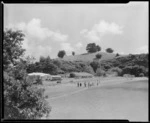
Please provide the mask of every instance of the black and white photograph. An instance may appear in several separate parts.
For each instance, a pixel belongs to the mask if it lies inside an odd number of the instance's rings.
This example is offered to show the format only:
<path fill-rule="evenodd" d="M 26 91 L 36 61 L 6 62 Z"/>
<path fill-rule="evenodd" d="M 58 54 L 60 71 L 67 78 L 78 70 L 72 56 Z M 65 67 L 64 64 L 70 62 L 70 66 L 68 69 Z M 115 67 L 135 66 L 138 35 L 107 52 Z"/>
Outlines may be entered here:
<path fill-rule="evenodd" d="M 149 21 L 148 17 L 149 1 L 134 2 L 132 1 L 127 3 L 110 4 L 108 3 L 98 4 L 87 3 L 73 4 L 66 3 L 62 4 L 58 3 L 52 4 L 48 3 L 42 4 L 10 4 L 4 3 L 3 6 L 3 88 L 3 110 L 4 119 L 8 120 L 30 120 L 59 120 L 63 119 L 94 120 L 122 120 L 148 122 L 149 102 L 148 94 L 149 70 Z"/>

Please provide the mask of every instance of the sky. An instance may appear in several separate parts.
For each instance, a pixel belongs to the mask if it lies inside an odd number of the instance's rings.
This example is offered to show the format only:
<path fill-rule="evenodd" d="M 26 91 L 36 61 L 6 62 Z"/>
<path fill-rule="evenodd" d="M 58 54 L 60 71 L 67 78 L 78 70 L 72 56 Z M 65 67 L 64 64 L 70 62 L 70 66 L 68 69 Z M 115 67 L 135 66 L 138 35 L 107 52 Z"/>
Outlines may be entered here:
<path fill-rule="evenodd" d="M 147 53 L 148 51 L 148 14 L 148 2 L 130 2 L 127 4 L 4 4 L 4 29 L 9 28 L 22 30 L 25 35 L 22 47 L 26 49 L 26 55 L 32 56 L 37 59 L 41 56 L 53 58 L 57 58 L 57 55 L 60 50 L 65 50 L 67 55 L 71 55 L 73 50 L 77 54 L 81 54 L 87 52 L 86 47 L 88 43 L 95 43 L 101 47 L 104 53 L 106 48 L 113 48 L 115 53 L 126 54 L 133 53 L 131 54 Z"/>

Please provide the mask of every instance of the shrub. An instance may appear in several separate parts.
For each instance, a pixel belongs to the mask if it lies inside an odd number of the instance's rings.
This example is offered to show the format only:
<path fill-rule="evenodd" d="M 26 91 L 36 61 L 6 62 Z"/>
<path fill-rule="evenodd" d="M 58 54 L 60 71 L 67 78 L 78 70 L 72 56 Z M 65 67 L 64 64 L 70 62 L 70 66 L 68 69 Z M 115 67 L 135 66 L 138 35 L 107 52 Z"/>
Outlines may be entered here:
<path fill-rule="evenodd" d="M 115 72 L 116 72 L 118 76 L 121 76 L 122 72 L 122 69 L 121 69 L 117 67 L 114 67 L 112 68 L 108 71 Z"/>
<path fill-rule="evenodd" d="M 74 78 L 76 76 L 75 73 L 70 73 L 70 78 Z"/>
<path fill-rule="evenodd" d="M 40 118 L 45 115 L 49 116 L 48 115 L 51 110 L 51 109 L 47 101 L 45 100 L 44 91 L 43 89 L 39 89 L 36 87 L 31 85 L 34 84 L 26 79 L 26 75 L 24 74 L 23 78 L 17 79 L 16 81 L 15 76 L 11 70 L 11 73 L 5 72 L 4 79 L 4 110 L 5 110 L 4 114 L 4 118 L 7 119 L 36 119 Z"/>
<path fill-rule="evenodd" d="M 73 57 L 75 54 L 74 50 L 72 53 Z"/>
<path fill-rule="evenodd" d="M 87 43 L 86 49 L 88 52 L 89 53 L 93 53 L 99 51 L 101 51 L 101 47 L 100 46 L 95 44 L 96 43 L 89 43 L 88 45 Z"/>
<path fill-rule="evenodd" d="M 23 40 L 24 34 L 23 34 L 19 31 L 6 30 L 5 32 L 4 30 L 4 38 L 3 42 L 4 48 L 4 55 L 3 53 L 4 59 L 3 58 L 4 64 L 4 71 L 3 82 L 4 92 L 3 90 L 4 96 L 4 119 L 38 119 L 45 115 L 48 116 L 49 112 L 50 114 L 51 109 L 48 103 L 45 99 L 44 93 L 44 89 L 40 89 L 35 86 L 33 86 L 33 82 L 28 79 L 27 80 L 26 66 L 28 66 L 27 63 L 22 60 L 21 59 L 21 55 L 22 57 L 25 50 L 23 50 L 21 45 Z"/>
<path fill-rule="evenodd" d="M 53 64 L 54 64 L 58 67 L 60 68 L 62 64 L 60 60 L 53 60 Z"/>
<path fill-rule="evenodd" d="M 41 84 L 42 86 L 42 83 L 43 85 L 42 80 L 40 76 L 37 76 L 36 83 L 37 84 Z"/>
<path fill-rule="evenodd" d="M 134 75 L 128 74 L 123 74 L 123 77 L 134 77 Z"/>
<path fill-rule="evenodd" d="M 106 51 L 108 53 L 113 53 L 114 50 L 111 48 L 107 48 Z"/>
<path fill-rule="evenodd" d="M 64 56 L 65 54 L 66 56 L 66 52 L 63 50 L 62 50 L 58 52 L 58 56 L 59 58 L 63 58 Z"/>
<path fill-rule="evenodd" d="M 100 63 L 96 61 L 91 62 L 90 64 L 96 74 L 97 67 L 98 69 L 100 67 Z"/>
<path fill-rule="evenodd" d="M 117 53 L 115 57 L 121 56 Z"/>
<path fill-rule="evenodd" d="M 145 67 L 143 66 L 133 65 L 135 66 L 126 66 L 126 67 L 122 69 L 122 76 L 124 74 L 128 74 L 135 75 L 137 77 L 141 74 L 139 73 L 143 73 L 143 75 L 146 71 Z"/>
<path fill-rule="evenodd" d="M 99 59 L 101 59 L 102 56 L 99 52 L 97 55 L 96 53 L 96 58 Z"/>
<path fill-rule="evenodd" d="M 94 75 L 94 73 L 93 68 L 89 65 L 90 66 L 86 65 L 83 69 L 83 72 L 86 72 Z"/>
<path fill-rule="evenodd" d="M 96 76 L 106 76 L 106 75 L 105 71 L 99 68 L 96 70 Z"/>

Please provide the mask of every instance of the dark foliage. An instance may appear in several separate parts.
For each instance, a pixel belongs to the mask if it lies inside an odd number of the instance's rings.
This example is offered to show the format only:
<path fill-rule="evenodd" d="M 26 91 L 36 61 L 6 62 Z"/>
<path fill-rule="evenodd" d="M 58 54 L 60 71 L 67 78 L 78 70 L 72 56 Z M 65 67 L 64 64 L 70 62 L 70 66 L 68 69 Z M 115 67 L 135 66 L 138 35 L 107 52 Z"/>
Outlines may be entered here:
<path fill-rule="evenodd" d="M 107 48 L 106 51 L 108 53 L 113 53 L 114 50 L 111 48 Z"/>
<path fill-rule="evenodd" d="M 101 47 L 100 46 L 95 44 L 96 43 L 91 43 L 87 44 L 87 45 L 86 49 L 88 53 L 93 53 L 99 51 L 101 51 Z"/>
<path fill-rule="evenodd" d="M 3 53 L 4 58 L 3 61 L 4 61 L 3 65 L 4 65 L 3 75 L 4 95 L 4 118 L 7 119 L 36 119 L 40 118 L 45 115 L 46 115 L 47 117 L 51 110 L 50 106 L 49 106 L 47 101 L 45 100 L 44 91 L 43 89 L 40 89 L 34 86 L 33 87 L 33 82 L 28 79 L 26 71 L 26 67 L 28 66 L 28 62 L 21 59 L 25 50 L 21 47 L 24 35 L 21 31 L 4 30 L 4 37 L 3 44 L 4 50 L 3 48 L 4 54 Z"/>
<path fill-rule="evenodd" d="M 98 69 L 100 67 L 100 63 L 96 61 L 91 62 L 90 64 L 96 74 L 97 67 Z"/>
<path fill-rule="evenodd" d="M 58 56 L 59 58 L 63 58 L 64 56 L 65 54 L 66 56 L 66 52 L 63 50 L 62 50 L 58 52 Z"/>
<path fill-rule="evenodd" d="M 99 52 L 97 55 L 96 53 L 96 58 L 99 59 L 101 59 L 102 56 Z"/>
<path fill-rule="evenodd" d="M 74 50 L 72 53 L 73 57 L 75 54 Z"/>

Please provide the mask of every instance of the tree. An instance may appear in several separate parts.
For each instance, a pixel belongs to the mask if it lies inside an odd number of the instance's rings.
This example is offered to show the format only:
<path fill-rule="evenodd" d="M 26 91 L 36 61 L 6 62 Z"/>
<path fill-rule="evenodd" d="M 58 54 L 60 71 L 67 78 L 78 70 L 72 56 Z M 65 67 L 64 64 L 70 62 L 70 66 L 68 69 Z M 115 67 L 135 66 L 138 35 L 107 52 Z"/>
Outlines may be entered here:
<path fill-rule="evenodd" d="M 88 45 L 87 43 L 86 51 L 87 49 L 88 53 L 93 53 L 99 51 L 101 51 L 101 47 L 100 46 L 95 44 L 96 43 L 89 43 Z"/>
<path fill-rule="evenodd" d="M 22 49 L 22 41 L 25 39 L 23 39 L 25 35 L 20 31 L 16 30 L 18 31 L 14 31 L 10 29 L 6 29 L 4 32 L 3 50 L 3 63 L 4 69 L 10 65 L 13 65 L 14 66 L 19 59 L 23 54 L 25 51 L 25 49 Z"/>
<path fill-rule="evenodd" d="M 41 56 L 40 55 L 39 62 L 41 63 L 45 62 L 45 57 Z"/>
<path fill-rule="evenodd" d="M 33 82 L 29 80 L 26 71 L 26 64 L 29 63 L 21 59 L 25 50 L 23 48 L 22 50 L 21 42 L 23 39 L 24 34 L 20 31 L 5 30 L 4 33 L 3 48 L 4 46 L 4 53 L 3 55 L 5 59 L 4 60 L 3 82 L 4 86 L 4 118 L 7 119 L 35 119 L 40 118 L 45 115 L 48 116 L 48 113 L 49 115 L 51 109 L 47 101 L 45 100 L 44 91 L 43 89 L 40 89 L 35 86 L 33 86 Z"/>
<path fill-rule="evenodd" d="M 55 60 L 57 59 L 53 60 L 53 64 L 54 64 L 59 68 L 60 68 L 62 64 L 60 60 Z"/>
<path fill-rule="evenodd" d="M 96 71 L 96 76 L 105 76 L 106 75 L 105 71 L 100 68 L 99 67 Z"/>
<path fill-rule="evenodd" d="M 101 47 L 99 45 L 95 46 L 97 47 L 97 51 L 101 51 Z"/>
<path fill-rule="evenodd" d="M 96 58 L 99 59 L 101 59 L 102 56 L 99 52 L 97 55 L 96 53 Z"/>
<path fill-rule="evenodd" d="M 58 52 L 58 56 L 59 58 L 63 58 L 64 56 L 65 54 L 66 56 L 66 52 L 63 50 L 62 50 Z"/>
<path fill-rule="evenodd" d="M 74 50 L 72 53 L 73 57 L 75 54 Z"/>
<path fill-rule="evenodd" d="M 116 57 L 120 56 L 118 52 L 115 57 Z"/>
<path fill-rule="evenodd" d="M 111 48 L 107 48 L 106 51 L 108 53 L 113 53 L 114 50 Z"/>
<path fill-rule="evenodd" d="M 100 67 L 100 63 L 95 61 L 91 62 L 90 64 L 96 74 L 97 67 L 98 69 Z"/>
<path fill-rule="evenodd" d="M 45 62 L 49 63 L 53 61 L 52 60 L 51 61 L 50 56 L 48 56 L 45 58 Z"/>
<path fill-rule="evenodd" d="M 27 63 L 28 64 L 33 64 L 35 61 L 35 57 L 31 56 L 28 55 L 25 59 L 25 60 Z"/>
<path fill-rule="evenodd" d="M 87 49 L 88 53 L 92 53 L 97 52 L 97 47 L 95 43 L 89 43 L 88 45 L 87 43 L 86 51 Z"/>

